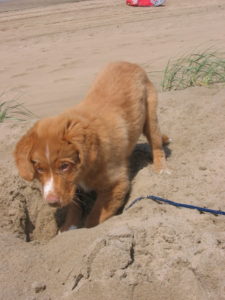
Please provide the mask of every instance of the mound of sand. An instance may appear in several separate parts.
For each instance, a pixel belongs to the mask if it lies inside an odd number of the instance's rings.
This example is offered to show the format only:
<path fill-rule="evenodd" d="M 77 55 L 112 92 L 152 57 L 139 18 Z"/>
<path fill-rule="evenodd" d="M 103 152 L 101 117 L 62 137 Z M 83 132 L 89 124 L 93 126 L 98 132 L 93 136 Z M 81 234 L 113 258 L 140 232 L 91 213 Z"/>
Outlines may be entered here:
<path fill-rule="evenodd" d="M 142 200 L 121 214 L 94 228 L 74 230 L 55 236 L 57 229 L 54 210 L 43 203 L 37 183 L 27 183 L 18 177 L 12 159 L 11 153 L 17 140 L 30 124 L 28 123 L 20 126 L 3 124 L 0 128 L 1 165 L 0 174 L 1 181 L 0 192 L 0 215 L 1 237 L 0 241 L 1 269 L 0 277 L 1 287 L 1 299 L 75 299 L 79 300 L 96 299 L 191 299 L 225 299 L 225 268 L 225 247 L 224 216 L 216 216 L 159 204 L 150 200 Z M 225 148 L 224 136 L 225 126 L 224 118 L 225 110 L 225 88 L 219 85 L 211 88 L 191 88 L 183 91 L 160 94 L 160 119 L 163 131 L 169 134 L 173 141 L 167 150 L 170 175 L 158 175 L 153 173 L 151 166 L 148 162 L 149 150 L 141 138 L 141 144 L 135 151 L 133 158 L 134 164 L 133 169 L 134 175 L 129 203 L 137 197 L 152 194 L 168 198 L 175 201 L 194 204 L 205 207 L 225 210 L 224 202 Z"/>

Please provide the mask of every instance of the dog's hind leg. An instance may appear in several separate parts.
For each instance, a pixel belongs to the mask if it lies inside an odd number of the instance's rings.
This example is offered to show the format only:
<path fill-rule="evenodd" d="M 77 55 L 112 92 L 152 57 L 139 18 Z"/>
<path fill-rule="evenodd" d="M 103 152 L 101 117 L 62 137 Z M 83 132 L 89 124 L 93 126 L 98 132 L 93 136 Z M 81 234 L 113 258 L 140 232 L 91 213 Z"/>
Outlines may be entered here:
<path fill-rule="evenodd" d="M 154 168 L 156 172 L 161 172 L 166 169 L 166 164 L 165 153 L 163 149 L 163 144 L 165 144 L 169 142 L 169 140 L 167 136 L 161 134 L 158 122 L 157 113 L 157 93 L 152 83 L 150 81 L 147 83 L 146 110 L 146 119 L 143 132 L 147 139 L 152 149 L 153 160 Z"/>

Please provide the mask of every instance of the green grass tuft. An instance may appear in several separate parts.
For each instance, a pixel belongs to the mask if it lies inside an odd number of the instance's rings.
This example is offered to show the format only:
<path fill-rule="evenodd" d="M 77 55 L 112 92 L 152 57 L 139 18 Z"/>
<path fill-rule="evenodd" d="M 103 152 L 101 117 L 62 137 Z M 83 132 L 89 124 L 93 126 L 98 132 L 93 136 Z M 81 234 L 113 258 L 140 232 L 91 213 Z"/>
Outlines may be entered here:
<path fill-rule="evenodd" d="M 0 101 L 0 123 L 2 123 L 9 120 L 20 121 L 24 121 L 30 118 L 35 117 L 35 115 L 30 111 L 26 108 L 25 108 L 23 104 L 19 103 L 18 102 L 14 100 L 9 100 L 11 101 Z"/>
<path fill-rule="evenodd" d="M 207 86 L 216 83 L 220 83 L 225 82 L 225 59 L 220 57 L 216 53 L 207 50 L 201 53 L 192 54 L 182 57 L 177 60 L 173 61 L 169 61 L 164 71 L 163 79 L 161 84 L 163 91 L 178 90 L 184 89 L 188 87 L 197 86 Z"/>

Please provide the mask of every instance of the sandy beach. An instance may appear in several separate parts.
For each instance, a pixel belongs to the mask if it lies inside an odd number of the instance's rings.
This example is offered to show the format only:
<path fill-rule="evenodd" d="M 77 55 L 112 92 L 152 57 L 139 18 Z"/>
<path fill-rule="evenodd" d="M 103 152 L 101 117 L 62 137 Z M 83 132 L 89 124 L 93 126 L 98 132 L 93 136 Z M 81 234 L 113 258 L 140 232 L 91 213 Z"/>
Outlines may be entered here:
<path fill-rule="evenodd" d="M 215 209 L 225 210 L 225 191 L 224 187 L 225 169 L 224 137 L 225 127 L 225 84 L 217 84 L 211 87 L 194 87 L 179 91 L 162 92 L 161 83 L 163 72 L 169 60 L 190 53 L 210 49 L 223 53 L 225 46 L 225 4 L 223 0 L 168 0 L 163 7 L 140 8 L 128 7 L 122 0 L 58 1 L 11 0 L 0 3 L 0 87 L 1 101 L 16 99 L 22 103 L 39 118 L 60 113 L 83 99 L 96 75 L 108 62 L 122 60 L 138 63 L 144 68 L 159 91 L 159 118 L 162 130 L 173 139 L 167 150 L 170 175 L 158 175 L 153 172 L 148 150 L 140 146 L 135 150 L 132 160 L 135 172 L 132 182 L 132 189 L 128 203 L 140 196 L 155 195 L 179 202 L 187 203 Z M 0 272 L 0 299 L 9 300 L 19 299 L 54 300 L 62 299 L 91 300 L 131 299 L 150 300 L 178 299 L 187 300 L 225 300 L 225 243 L 224 216 L 217 216 L 160 204 L 150 200 L 143 200 L 121 214 L 94 228 L 74 230 L 58 235 L 55 211 L 43 203 L 38 183 L 28 183 L 19 178 L 12 156 L 12 152 L 18 139 L 35 120 L 30 120 L 24 123 L 0 123 L 0 253 L 1 257 Z M 141 145 L 146 141 L 141 139 Z"/>
<path fill-rule="evenodd" d="M 222 29 L 224 25 L 224 7 L 221 1 L 182 1 L 170 0 L 165 7 L 151 8 L 139 8 L 127 7 L 121 0 L 111 1 L 96 0 L 65 4 L 5 13 L 1 13 L 0 27 L 1 31 L 1 45 L 0 49 L 1 63 L 0 76 L 1 88 L 9 98 L 16 96 L 21 98 L 28 108 L 34 112 L 40 117 L 60 112 L 62 106 L 66 109 L 83 98 L 95 75 L 108 62 L 118 60 L 125 60 L 140 63 L 151 75 L 153 82 L 159 83 L 161 76 L 158 71 L 163 71 L 169 59 L 191 52 L 198 48 L 203 49 L 214 47 L 219 51 L 224 48 L 224 34 Z"/>
<path fill-rule="evenodd" d="M 37 0 L 39 1 L 33 0 L 0 0 L 0 12 L 19 11 L 20 11 L 33 8 L 42 8 L 59 4 L 68 3 L 74 3 L 82 1 L 88 1 L 86 0 Z"/>

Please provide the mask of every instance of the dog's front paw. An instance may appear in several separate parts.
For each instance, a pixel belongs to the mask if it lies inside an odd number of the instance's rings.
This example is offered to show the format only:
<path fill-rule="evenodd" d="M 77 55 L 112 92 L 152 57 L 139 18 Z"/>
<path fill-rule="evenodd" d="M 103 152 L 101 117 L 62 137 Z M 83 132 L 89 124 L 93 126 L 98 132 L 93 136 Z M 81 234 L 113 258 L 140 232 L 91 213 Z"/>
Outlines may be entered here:
<path fill-rule="evenodd" d="M 58 234 L 60 234 L 67 231 L 72 230 L 78 229 L 79 227 L 75 225 L 72 225 L 68 226 L 63 226 L 59 229 Z"/>
<path fill-rule="evenodd" d="M 166 164 L 163 165 L 159 164 L 161 165 L 157 164 L 154 164 L 153 168 L 154 168 L 155 173 L 157 173 L 161 175 L 162 174 L 166 174 L 170 175 L 172 173 L 170 169 L 168 168 L 167 168 Z"/>
<path fill-rule="evenodd" d="M 166 168 L 165 169 L 161 169 L 159 172 L 160 175 L 165 175 L 163 174 L 170 175 L 172 174 L 172 171 L 170 169 Z"/>

